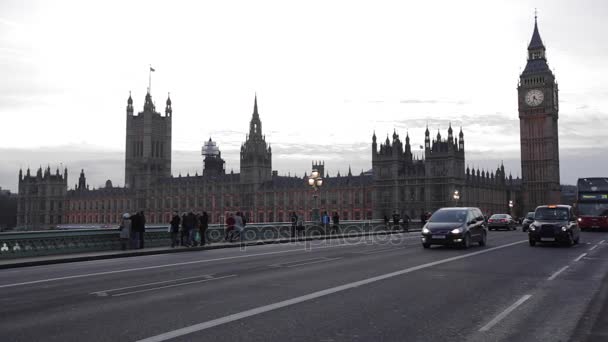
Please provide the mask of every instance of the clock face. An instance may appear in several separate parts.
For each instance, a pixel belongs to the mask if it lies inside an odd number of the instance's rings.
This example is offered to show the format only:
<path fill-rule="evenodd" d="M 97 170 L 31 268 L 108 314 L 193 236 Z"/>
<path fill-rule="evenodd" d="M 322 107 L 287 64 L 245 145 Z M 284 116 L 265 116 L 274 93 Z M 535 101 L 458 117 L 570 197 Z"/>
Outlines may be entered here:
<path fill-rule="evenodd" d="M 532 89 L 527 92 L 525 96 L 525 102 L 530 106 L 536 106 L 540 105 L 543 101 L 544 99 L 544 95 L 542 91 L 538 89 Z"/>

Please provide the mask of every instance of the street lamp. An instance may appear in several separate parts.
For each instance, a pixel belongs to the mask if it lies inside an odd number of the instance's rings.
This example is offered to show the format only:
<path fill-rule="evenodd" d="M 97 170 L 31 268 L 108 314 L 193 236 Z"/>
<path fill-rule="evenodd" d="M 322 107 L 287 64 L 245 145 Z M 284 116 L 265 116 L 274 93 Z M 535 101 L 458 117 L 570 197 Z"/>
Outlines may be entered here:
<path fill-rule="evenodd" d="M 312 221 L 316 222 L 320 222 L 320 218 L 318 204 L 318 195 L 317 191 L 323 184 L 323 180 L 318 170 L 313 169 L 308 179 L 308 183 L 313 189 L 314 206 L 312 214 Z"/>
<path fill-rule="evenodd" d="M 455 206 L 457 205 L 458 201 L 460 198 L 460 194 L 458 190 L 455 190 L 453 194 L 453 198 L 455 202 Z"/>

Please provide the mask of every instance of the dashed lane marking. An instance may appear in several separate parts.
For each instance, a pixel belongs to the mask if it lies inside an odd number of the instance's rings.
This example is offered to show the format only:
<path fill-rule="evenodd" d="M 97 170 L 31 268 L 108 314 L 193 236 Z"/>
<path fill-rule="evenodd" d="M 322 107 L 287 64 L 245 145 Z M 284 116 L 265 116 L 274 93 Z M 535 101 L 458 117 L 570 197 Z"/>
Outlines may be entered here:
<path fill-rule="evenodd" d="M 530 298 L 533 296 L 528 294 L 523 296 L 517 301 L 510 306 L 481 328 L 480 327 L 479 331 L 484 332 L 489 330 L 503 319 L 510 313 Z"/>
<path fill-rule="evenodd" d="M 581 254 L 579 257 L 578 257 L 575 259 L 574 260 L 575 262 L 579 261 L 588 254 L 586 253 Z"/>
<path fill-rule="evenodd" d="M 554 279 L 560 274 L 568 268 L 569 268 L 569 266 L 565 266 L 563 267 L 554 273 L 549 277 L 548 276 L 547 280 L 552 280 Z"/>

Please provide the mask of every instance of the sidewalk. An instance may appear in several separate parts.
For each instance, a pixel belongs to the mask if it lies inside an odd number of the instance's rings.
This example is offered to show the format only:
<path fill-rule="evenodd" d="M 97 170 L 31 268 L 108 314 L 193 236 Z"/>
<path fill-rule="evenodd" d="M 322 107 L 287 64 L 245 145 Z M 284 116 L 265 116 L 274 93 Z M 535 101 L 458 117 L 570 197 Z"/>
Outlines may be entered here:
<path fill-rule="evenodd" d="M 53 255 L 34 257 L 29 257 L 0 260 L 0 269 L 56 264 L 107 259 L 152 255 L 187 252 L 248 246 L 306 241 L 354 237 L 398 234 L 406 232 L 402 230 L 396 230 L 394 231 L 385 231 L 358 233 L 327 235 L 308 236 L 300 237 L 249 241 L 241 243 L 218 242 L 199 247 L 155 247 L 125 251 L 119 250 Z M 411 229 L 407 232 L 419 232 L 421 229 Z"/>

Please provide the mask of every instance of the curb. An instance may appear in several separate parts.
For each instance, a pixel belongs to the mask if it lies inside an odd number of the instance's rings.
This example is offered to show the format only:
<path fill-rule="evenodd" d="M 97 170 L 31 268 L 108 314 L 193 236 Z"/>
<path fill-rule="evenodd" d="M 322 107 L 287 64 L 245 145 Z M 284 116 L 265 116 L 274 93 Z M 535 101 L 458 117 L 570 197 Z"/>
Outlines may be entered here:
<path fill-rule="evenodd" d="M 144 250 L 125 253 L 121 253 L 101 255 L 92 255 L 76 257 L 69 257 L 67 254 L 65 258 L 17 262 L 4 264 L 0 263 L 0 269 L 5 269 L 68 263 L 99 260 L 124 258 L 141 256 L 165 254 L 191 252 L 209 250 L 232 248 L 286 243 L 311 241 L 320 240 L 329 240 L 341 238 L 350 238 L 381 235 L 389 235 L 413 232 L 417 232 L 421 230 L 417 228 L 404 231 L 405 230 L 383 231 L 334 235 L 312 236 L 308 236 L 297 238 L 287 238 L 271 240 L 258 240 L 249 242 L 220 245 L 213 246 L 213 245 L 198 247 L 157 250 L 146 251 Z"/>

